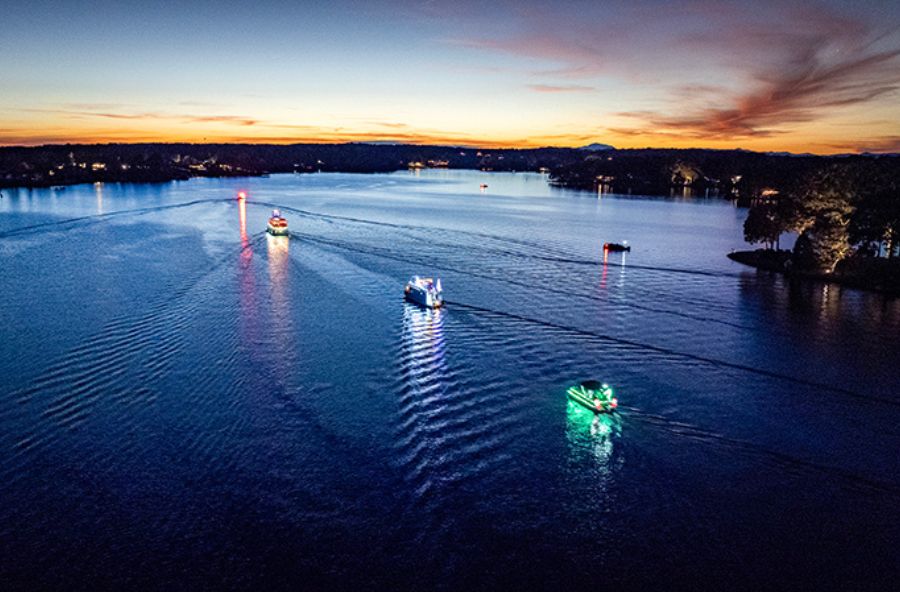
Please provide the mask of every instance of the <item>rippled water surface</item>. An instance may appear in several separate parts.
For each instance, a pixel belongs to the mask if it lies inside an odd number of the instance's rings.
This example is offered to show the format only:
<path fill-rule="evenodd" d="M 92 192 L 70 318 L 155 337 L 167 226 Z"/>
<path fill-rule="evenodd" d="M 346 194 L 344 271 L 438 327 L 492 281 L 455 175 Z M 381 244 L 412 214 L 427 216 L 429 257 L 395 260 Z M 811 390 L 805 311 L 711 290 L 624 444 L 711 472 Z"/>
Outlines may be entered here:
<path fill-rule="evenodd" d="M 285 175 L 243 180 L 196 180 L 160 185 L 97 185 L 45 190 L 3 190 L 0 213 L 0 588 L 696 588 L 895 588 L 900 584 L 900 301 L 829 285 L 790 283 L 731 263 L 724 254 L 742 244 L 743 211 L 722 200 L 619 197 L 555 190 L 539 175 L 428 171 L 385 175 Z M 613 383 L 623 406 L 614 417 L 598 418 L 566 403 L 565 387 L 587 377 Z M 403 303 L 402 287 L 411 274 L 442 276 L 448 307 L 435 313 Z M 264 233 L 266 217 L 277 206 L 289 220 L 293 236 L 275 240 Z M 635 249 L 629 254 L 602 256 L 601 242 L 627 238 Z M 238 189 L 248 190 L 246 203 L 234 201 Z"/>

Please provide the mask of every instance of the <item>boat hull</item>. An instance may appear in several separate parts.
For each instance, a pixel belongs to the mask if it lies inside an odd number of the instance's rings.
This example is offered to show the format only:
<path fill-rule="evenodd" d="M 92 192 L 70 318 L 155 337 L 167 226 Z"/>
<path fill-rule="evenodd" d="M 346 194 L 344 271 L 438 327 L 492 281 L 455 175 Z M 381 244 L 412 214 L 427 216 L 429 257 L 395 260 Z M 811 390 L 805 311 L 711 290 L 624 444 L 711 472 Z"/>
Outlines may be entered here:
<path fill-rule="evenodd" d="M 290 236 L 289 230 L 285 227 L 274 227 L 268 224 L 267 228 L 267 232 L 271 235 L 276 236 Z"/>
<path fill-rule="evenodd" d="M 406 301 L 425 308 L 440 308 L 443 303 L 441 299 L 429 298 L 427 294 L 421 292 L 415 289 L 404 292 L 404 297 Z"/>
<path fill-rule="evenodd" d="M 599 407 L 595 404 L 594 400 L 586 394 L 577 386 L 569 387 L 566 393 L 568 399 L 583 407 L 596 413 L 605 413 L 612 412 L 613 408 L 605 405 L 602 402 Z"/>

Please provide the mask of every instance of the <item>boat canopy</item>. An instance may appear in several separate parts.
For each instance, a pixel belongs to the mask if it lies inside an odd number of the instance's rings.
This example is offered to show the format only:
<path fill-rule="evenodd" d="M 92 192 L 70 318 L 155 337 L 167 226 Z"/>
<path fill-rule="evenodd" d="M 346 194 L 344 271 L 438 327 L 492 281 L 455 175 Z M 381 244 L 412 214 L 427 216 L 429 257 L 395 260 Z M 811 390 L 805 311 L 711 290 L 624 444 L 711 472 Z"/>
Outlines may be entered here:
<path fill-rule="evenodd" d="M 597 390 L 601 389 L 602 383 L 596 380 L 585 380 L 579 384 L 584 388 L 590 390 Z"/>

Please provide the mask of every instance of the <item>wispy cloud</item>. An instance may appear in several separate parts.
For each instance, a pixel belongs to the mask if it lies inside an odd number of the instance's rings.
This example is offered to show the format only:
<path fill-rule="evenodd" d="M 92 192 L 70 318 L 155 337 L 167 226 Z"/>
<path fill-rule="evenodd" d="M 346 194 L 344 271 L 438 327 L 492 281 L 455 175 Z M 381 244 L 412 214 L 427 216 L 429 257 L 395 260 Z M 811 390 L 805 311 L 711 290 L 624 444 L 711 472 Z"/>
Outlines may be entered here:
<path fill-rule="evenodd" d="M 47 113 L 80 118 L 94 118 L 120 120 L 148 120 L 175 121 L 193 123 L 219 123 L 243 126 L 251 126 L 260 123 L 258 119 L 244 116 L 232 115 L 207 115 L 155 112 L 127 112 L 120 110 L 115 111 L 98 109 L 102 106 L 111 106 L 115 109 L 115 105 L 73 105 L 69 108 L 51 109 L 23 108 L 18 110 L 25 112 Z"/>
<path fill-rule="evenodd" d="M 561 85 L 539 84 L 532 84 L 527 87 L 536 92 L 543 93 L 578 93 L 591 92 L 596 90 L 596 88 L 592 86 L 580 85 Z"/>
<path fill-rule="evenodd" d="M 897 24 L 862 17 L 863 10 L 847 15 L 825 2 L 809 0 L 793 3 L 765 2 L 744 5 L 710 0 L 689 0 L 674 6 L 638 1 L 622 5 L 597 4 L 561 7 L 550 20 L 542 11 L 513 10 L 509 18 L 517 25 L 495 36 L 487 34 L 454 41 L 459 45 L 515 56 L 533 66 L 526 72 L 578 81 L 571 86 L 529 86 L 539 92 L 586 91 L 600 78 L 616 78 L 641 91 L 641 106 L 615 115 L 633 120 L 634 128 L 619 128 L 622 134 L 664 133 L 675 138 L 712 139 L 768 138 L 782 133 L 797 124 L 815 121 L 838 110 L 854 108 L 887 98 L 900 89 L 900 39 Z"/>
<path fill-rule="evenodd" d="M 884 136 L 884 137 L 861 141 L 857 141 L 851 146 L 854 151 L 858 152 L 881 153 L 900 153 L 900 136 Z M 834 148 L 846 151 L 847 145 L 833 145 Z"/>
<path fill-rule="evenodd" d="M 620 115 L 637 119 L 649 128 L 698 137 L 726 138 L 767 137 L 780 132 L 777 126 L 814 121 L 828 110 L 860 105 L 896 91 L 900 85 L 900 72 L 897 63 L 900 50 L 872 51 L 864 46 L 844 53 L 838 57 L 827 55 L 827 42 L 817 41 L 787 59 L 780 69 L 757 74 L 751 90 L 735 95 L 723 103 L 689 110 L 682 114 L 674 114 L 670 111 L 651 111 L 620 113 Z"/>

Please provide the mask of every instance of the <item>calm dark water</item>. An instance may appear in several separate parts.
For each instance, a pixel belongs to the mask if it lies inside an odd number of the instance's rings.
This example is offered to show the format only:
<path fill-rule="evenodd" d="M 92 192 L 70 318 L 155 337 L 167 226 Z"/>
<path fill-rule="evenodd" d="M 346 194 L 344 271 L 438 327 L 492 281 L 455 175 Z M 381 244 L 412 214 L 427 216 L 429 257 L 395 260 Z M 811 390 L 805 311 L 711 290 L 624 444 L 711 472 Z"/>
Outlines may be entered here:
<path fill-rule="evenodd" d="M 384 175 L 313 175 L 146 185 L 73 186 L 62 190 L 4 190 L 0 211 L 0 588 L 897 588 L 900 583 L 900 301 L 828 285 L 798 285 L 730 263 L 724 253 L 741 246 L 744 212 L 721 200 L 607 197 L 552 189 L 538 175 L 427 172 Z M 622 405 L 617 418 L 600 422 L 565 403 L 564 388 L 582 378 L 602 378 L 616 386 Z M 403 304 L 402 287 L 411 274 L 442 276 L 449 307 L 434 313 Z M 283 209 L 295 236 L 275 241 L 262 233 L 271 207 Z M 627 238 L 634 252 L 602 258 L 600 243 Z M 244 207 L 233 199 L 240 188 L 250 193 Z"/>

